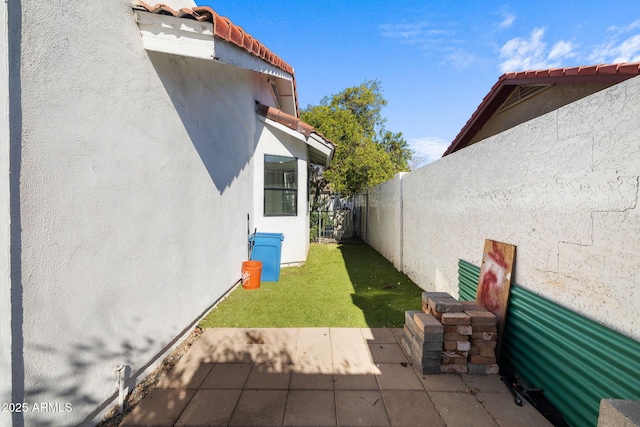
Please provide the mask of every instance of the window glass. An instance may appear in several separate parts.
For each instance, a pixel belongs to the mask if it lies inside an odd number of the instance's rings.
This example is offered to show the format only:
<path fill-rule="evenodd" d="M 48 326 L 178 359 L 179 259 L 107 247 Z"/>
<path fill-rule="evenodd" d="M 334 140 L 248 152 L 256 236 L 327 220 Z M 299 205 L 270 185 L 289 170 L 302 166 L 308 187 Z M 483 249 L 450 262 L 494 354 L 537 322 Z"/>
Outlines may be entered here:
<path fill-rule="evenodd" d="M 264 180 L 264 213 L 266 216 L 287 215 L 297 215 L 297 159 L 292 157 L 265 155 Z"/>

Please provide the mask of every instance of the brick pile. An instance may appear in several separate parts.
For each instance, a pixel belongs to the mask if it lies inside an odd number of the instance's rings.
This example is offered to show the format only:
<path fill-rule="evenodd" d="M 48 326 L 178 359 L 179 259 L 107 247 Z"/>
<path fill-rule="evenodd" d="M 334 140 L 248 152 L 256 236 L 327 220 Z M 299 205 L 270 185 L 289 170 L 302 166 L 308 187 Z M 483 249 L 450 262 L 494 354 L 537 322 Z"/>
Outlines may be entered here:
<path fill-rule="evenodd" d="M 465 313 L 469 315 L 472 330 L 468 364 L 469 373 L 479 375 L 499 374 L 499 369 L 496 357 L 497 335 L 497 317 L 484 308 L 476 305 L 474 302 L 465 303 Z"/>
<path fill-rule="evenodd" d="M 453 373 L 467 373 L 479 375 L 497 374 L 499 369 L 496 363 L 497 319 L 492 313 L 472 302 L 459 302 L 448 293 L 440 292 L 423 292 L 422 297 L 422 311 L 406 311 L 405 316 L 405 325 L 402 340 L 402 346 L 414 364 L 422 367 L 422 374 Z"/>
<path fill-rule="evenodd" d="M 472 334 L 470 318 L 465 312 L 454 312 L 452 313 L 443 313 L 441 319 L 444 329 L 444 337 L 441 372 L 446 373 L 468 373 L 467 362 L 471 345 L 469 338 Z"/>
<path fill-rule="evenodd" d="M 411 362 L 416 366 L 422 366 L 422 374 L 436 374 L 440 372 L 442 348 L 443 349 L 444 328 L 440 322 L 433 316 L 419 311 L 407 311 L 405 314 L 405 322 L 401 344 L 406 354 L 410 356 Z"/>

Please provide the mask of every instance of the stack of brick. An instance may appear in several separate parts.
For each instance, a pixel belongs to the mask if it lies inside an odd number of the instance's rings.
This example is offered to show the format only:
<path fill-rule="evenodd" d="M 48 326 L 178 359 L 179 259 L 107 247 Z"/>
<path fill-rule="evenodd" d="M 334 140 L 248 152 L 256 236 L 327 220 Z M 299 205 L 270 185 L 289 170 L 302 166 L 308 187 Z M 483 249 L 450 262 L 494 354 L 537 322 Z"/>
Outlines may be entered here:
<path fill-rule="evenodd" d="M 443 313 L 456 312 L 464 312 L 464 305 L 458 301 L 449 294 L 445 292 L 422 292 L 422 310 L 424 313 L 431 314 L 439 320 L 441 319 Z"/>
<path fill-rule="evenodd" d="M 499 369 L 496 358 L 497 334 L 497 317 L 482 307 L 470 302 L 465 302 L 465 313 L 470 317 L 471 333 L 471 345 L 469 350 L 468 367 L 469 374 L 482 375 L 499 374 Z"/>
<path fill-rule="evenodd" d="M 421 367 L 422 374 L 435 374 L 440 373 L 441 365 L 441 357 L 443 346 L 444 329 L 442 325 L 434 316 L 418 311 L 407 311 L 405 314 L 405 322 L 401 344 L 404 350 L 409 356 L 413 364 Z"/>
<path fill-rule="evenodd" d="M 468 373 L 468 368 L 467 364 L 471 345 L 469 338 L 472 334 L 471 320 L 469 315 L 463 312 L 451 312 L 447 313 L 443 313 L 440 320 L 444 328 L 443 347 L 441 372 L 446 373 Z"/>
<path fill-rule="evenodd" d="M 497 328 L 497 317 L 474 302 L 458 301 L 446 292 L 422 292 L 422 311 L 406 311 L 405 316 L 405 325 L 401 343 L 403 348 L 415 365 L 420 366 L 423 374 L 452 373 L 468 373 L 478 375 L 499 374 L 499 369 L 496 360 Z"/>
<path fill-rule="evenodd" d="M 443 349 L 441 363 L 441 372 L 446 373 L 464 373 L 468 371 L 467 362 L 470 345 L 469 338 L 472 332 L 471 329 L 469 316 L 464 313 L 464 305 L 447 293 L 441 292 L 424 292 L 422 295 L 422 307 L 424 311 L 439 319 L 444 328 L 443 345 Z"/>

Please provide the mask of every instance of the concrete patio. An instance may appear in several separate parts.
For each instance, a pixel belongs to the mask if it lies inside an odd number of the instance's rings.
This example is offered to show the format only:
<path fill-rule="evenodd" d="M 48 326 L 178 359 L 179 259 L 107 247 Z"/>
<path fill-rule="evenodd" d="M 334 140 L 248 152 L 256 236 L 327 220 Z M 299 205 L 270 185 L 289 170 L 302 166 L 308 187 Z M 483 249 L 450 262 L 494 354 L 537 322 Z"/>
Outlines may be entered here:
<path fill-rule="evenodd" d="M 550 426 L 546 419 L 525 401 L 523 407 L 516 406 L 511 395 L 498 376 L 448 375 L 422 375 L 414 369 L 399 345 L 403 329 L 309 328 L 267 329 L 215 329 L 208 329 L 156 388 L 124 419 L 121 426 L 399 426 Z"/>

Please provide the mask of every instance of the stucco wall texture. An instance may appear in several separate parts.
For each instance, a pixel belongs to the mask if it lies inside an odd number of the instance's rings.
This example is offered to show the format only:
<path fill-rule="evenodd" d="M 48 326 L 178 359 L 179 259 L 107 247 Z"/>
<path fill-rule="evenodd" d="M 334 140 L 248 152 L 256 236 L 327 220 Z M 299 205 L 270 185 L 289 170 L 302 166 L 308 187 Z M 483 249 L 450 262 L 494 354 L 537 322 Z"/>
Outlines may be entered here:
<path fill-rule="evenodd" d="M 640 340 L 640 210 L 638 204 L 640 172 L 640 77 L 636 77 L 525 123 L 370 190 L 369 195 L 370 209 L 386 216 L 369 221 L 368 242 L 392 261 L 402 258 L 401 269 L 423 289 L 457 293 L 457 262 L 460 258 L 480 266 L 484 241 L 488 238 L 516 245 L 517 250 L 514 280 L 517 284 L 599 322 L 636 340 Z M 403 189 L 403 208 L 400 215 L 393 209 L 379 209 L 375 206 L 400 206 L 396 189 L 401 178 Z M 399 215 L 402 222 L 402 240 L 395 235 Z"/>
<path fill-rule="evenodd" d="M 281 233 L 285 236 L 281 244 L 281 264 L 290 265 L 296 265 L 305 263 L 309 246 L 308 229 L 309 225 L 307 189 L 307 146 L 305 142 L 267 124 L 259 121 L 257 132 L 260 137 L 254 156 L 255 167 L 254 172 L 255 176 L 254 183 L 256 189 L 253 202 L 255 209 L 253 216 L 251 232 L 257 229 L 258 232 Z M 298 173 L 297 216 L 264 216 L 264 155 L 273 155 L 298 158 Z"/>
<path fill-rule="evenodd" d="M 144 51 L 129 1 L 109 1 L 108 5 L 89 2 L 69 6 L 22 0 L 22 32 L 21 102 L 22 112 L 20 215 L 22 230 L 19 240 L 21 259 L 21 306 L 14 310 L 14 334 L 24 339 L 23 353 L 15 372 L 25 372 L 13 387 L 14 397 L 32 403 L 72 404 L 72 411 L 21 414 L 25 425 L 74 425 L 79 423 L 116 391 L 115 363 L 131 366 L 134 373 L 143 367 L 240 278 L 241 262 L 247 258 L 247 214 L 253 212 L 253 155 L 256 145 L 255 99 L 262 97 L 251 73 L 218 63 Z"/>

